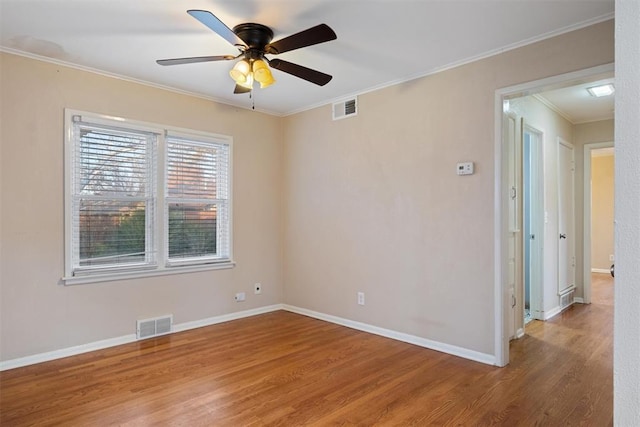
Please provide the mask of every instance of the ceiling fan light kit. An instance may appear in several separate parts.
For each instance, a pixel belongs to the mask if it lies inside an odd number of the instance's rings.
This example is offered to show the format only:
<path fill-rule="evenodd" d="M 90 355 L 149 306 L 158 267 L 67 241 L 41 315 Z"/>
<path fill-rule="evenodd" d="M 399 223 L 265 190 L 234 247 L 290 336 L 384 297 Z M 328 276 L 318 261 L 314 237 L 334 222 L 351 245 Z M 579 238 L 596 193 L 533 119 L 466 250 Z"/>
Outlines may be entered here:
<path fill-rule="evenodd" d="M 235 64 L 230 73 L 231 78 L 236 82 L 236 84 L 249 89 L 252 89 L 254 81 L 260 83 L 260 88 L 266 88 L 275 82 L 267 63 L 261 59 L 252 60 L 242 59 Z"/>
<path fill-rule="evenodd" d="M 272 85 L 276 81 L 271 72 L 271 67 L 318 85 L 323 86 L 331 80 L 332 76 L 303 66 L 279 59 L 268 59 L 265 55 L 276 55 L 300 48 L 337 39 L 335 32 L 325 24 L 321 24 L 271 43 L 273 32 L 269 27 L 255 23 L 243 23 L 235 26 L 232 30 L 210 12 L 202 10 L 187 10 L 189 14 L 226 40 L 241 52 L 238 56 L 227 55 L 166 59 L 155 61 L 160 65 L 174 65 L 201 62 L 233 60 L 242 57 L 233 67 L 229 74 L 236 84 L 234 94 L 252 92 L 254 81 L 260 83 L 261 89 Z"/>

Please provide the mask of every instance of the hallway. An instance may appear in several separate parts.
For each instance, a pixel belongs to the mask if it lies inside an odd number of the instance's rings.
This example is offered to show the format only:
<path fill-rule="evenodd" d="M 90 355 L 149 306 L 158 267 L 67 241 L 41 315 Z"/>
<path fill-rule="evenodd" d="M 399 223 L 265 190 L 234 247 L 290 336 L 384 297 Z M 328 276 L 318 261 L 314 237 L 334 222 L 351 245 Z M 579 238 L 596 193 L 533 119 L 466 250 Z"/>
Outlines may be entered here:
<path fill-rule="evenodd" d="M 553 318 L 545 322 L 534 320 L 526 325 L 524 338 L 511 342 L 511 369 L 528 371 L 515 401 L 523 412 L 537 415 L 530 419 L 531 424 L 550 425 L 561 419 L 568 424 L 607 425 L 612 424 L 613 404 L 613 313 L 614 279 L 608 274 L 592 273 L 592 304 L 576 304 Z"/>

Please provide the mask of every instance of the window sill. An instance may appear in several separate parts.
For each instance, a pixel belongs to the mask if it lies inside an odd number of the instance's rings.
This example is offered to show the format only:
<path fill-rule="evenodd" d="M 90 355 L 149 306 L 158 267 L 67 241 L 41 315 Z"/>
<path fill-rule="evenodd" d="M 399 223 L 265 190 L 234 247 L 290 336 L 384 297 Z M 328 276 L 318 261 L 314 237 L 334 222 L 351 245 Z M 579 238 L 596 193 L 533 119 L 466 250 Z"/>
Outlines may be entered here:
<path fill-rule="evenodd" d="M 60 283 L 65 286 L 114 281 L 160 276 L 200 272 L 205 271 L 227 269 L 234 268 L 236 264 L 232 261 L 227 262 L 194 266 L 175 267 L 159 269 L 121 272 L 118 273 L 90 274 L 78 276 L 62 277 Z"/>

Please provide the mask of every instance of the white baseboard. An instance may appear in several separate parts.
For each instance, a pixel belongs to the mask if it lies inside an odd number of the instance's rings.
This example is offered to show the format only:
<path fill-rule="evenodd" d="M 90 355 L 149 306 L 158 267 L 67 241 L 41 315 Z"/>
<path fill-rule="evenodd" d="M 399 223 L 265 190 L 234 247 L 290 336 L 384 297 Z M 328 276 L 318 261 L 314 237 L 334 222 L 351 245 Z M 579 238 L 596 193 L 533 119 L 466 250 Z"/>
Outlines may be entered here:
<path fill-rule="evenodd" d="M 0 371 L 8 370 L 67 357 L 116 346 L 129 343 L 136 341 L 136 333 L 119 337 L 97 341 L 90 343 L 66 348 L 47 352 L 9 360 L 0 362 Z"/>
<path fill-rule="evenodd" d="M 543 318 L 544 321 L 548 320 L 560 313 L 562 310 L 559 305 L 556 307 L 548 311 L 544 311 Z"/>
<path fill-rule="evenodd" d="M 496 364 L 495 356 L 456 346 L 431 340 L 338 317 L 284 304 L 277 304 L 269 306 L 262 307 L 173 325 L 171 333 L 175 333 L 262 314 L 279 310 L 284 310 L 355 329 L 423 347 L 486 364 L 492 365 Z M 112 347 L 137 341 L 136 340 L 136 333 L 67 348 L 14 359 L 0 362 L 0 371 L 17 368 Z"/>
<path fill-rule="evenodd" d="M 482 353 L 476 351 L 407 334 L 387 329 L 330 315 L 306 309 L 284 304 L 282 309 L 292 312 L 358 330 L 412 344 L 471 360 L 490 365 L 496 365 L 496 359 L 494 355 Z"/>
<path fill-rule="evenodd" d="M 574 297 L 574 303 L 584 304 L 584 299 L 581 297 Z"/>
<path fill-rule="evenodd" d="M 274 305 L 268 306 L 217 316 L 190 322 L 181 323 L 173 326 L 172 332 L 180 332 L 188 330 L 207 326 L 253 316 L 284 309 L 282 304 L 276 304 Z"/>
<path fill-rule="evenodd" d="M 14 359 L 0 362 L 0 371 L 8 370 L 76 355 L 129 343 L 137 341 L 135 333 L 123 336 L 71 347 Z M 216 316 L 200 320 L 173 325 L 171 333 L 174 333 L 225 322 L 253 316 L 283 309 L 281 304 L 274 305 Z"/>
<path fill-rule="evenodd" d="M 523 337 L 525 334 L 524 330 L 523 328 L 519 328 L 516 332 L 515 337 L 515 339 L 519 339 Z"/>
<path fill-rule="evenodd" d="M 592 268 L 591 271 L 593 273 L 597 273 L 610 274 L 610 269 L 606 269 Z"/>

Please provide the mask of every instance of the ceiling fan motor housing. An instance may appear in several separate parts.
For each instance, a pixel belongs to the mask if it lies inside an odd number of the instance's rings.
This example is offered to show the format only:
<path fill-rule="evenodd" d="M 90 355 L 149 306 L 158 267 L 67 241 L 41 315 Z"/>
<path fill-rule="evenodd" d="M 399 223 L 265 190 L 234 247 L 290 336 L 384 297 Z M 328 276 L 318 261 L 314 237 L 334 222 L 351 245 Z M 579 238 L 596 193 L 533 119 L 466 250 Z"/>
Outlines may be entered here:
<path fill-rule="evenodd" d="M 244 23 L 234 26 L 233 32 L 246 43 L 250 50 L 264 51 L 264 49 L 272 40 L 274 35 L 272 30 L 267 26 L 255 23 Z"/>

